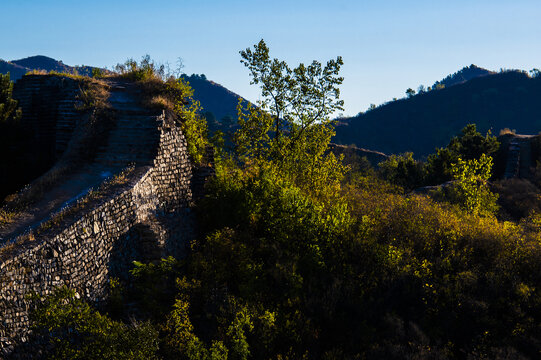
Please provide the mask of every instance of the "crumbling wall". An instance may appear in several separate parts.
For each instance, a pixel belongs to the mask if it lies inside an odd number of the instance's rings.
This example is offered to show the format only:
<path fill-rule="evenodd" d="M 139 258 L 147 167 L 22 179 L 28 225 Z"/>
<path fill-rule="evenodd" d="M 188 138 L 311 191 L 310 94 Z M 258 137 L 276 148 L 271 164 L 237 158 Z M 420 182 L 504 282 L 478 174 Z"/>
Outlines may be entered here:
<path fill-rule="evenodd" d="M 17 81 L 14 87 L 13 98 L 17 100 L 19 105 L 23 110 L 23 116 L 22 121 L 29 132 L 28 136 L 33 142 L 36 150 L 34 156 L 38 156 L 41 163 L 48 168 L 62 155 L 81 116 L 75 109 L 75 104 L 79 101 L 77 98 L 80 91 L 80 81 L 65 76 L 47 75 L 27 75 Z"/>
<path fill-rule="evenodd" d="M 13 98 L 19 101 L 18 105 L 22 110 L 22 119 L 18 122 L 5 127 L 9 134 L 1 134 L 8 137 L 8 146 L 3 146 L 3 152 L 0 156 L 0 200 L 5 196 L 12 193 L 50 169 L 65 151 L 73 132 L 81 118 L 81 113 L 75 110 L 74 106 L 78 101 L 80 81 L 64 76 L 42 75 L 28 75 L 18 80 L 14 87 Z"/>
<path fill-rule="evenodd" d="M 136 168 L 124 188 L 116 191 L 91 209 L 75 216 L 73 222 L 52 234 L 44 235 L 17 247 L 12 255 L 4 259 L 0 258 L 0 357 L 10 354 L 16 345 L 27 341 L 29 325 L 29 300 L 25 297 L 34 292 L 44 295 L 50 294 L 57 287 L 65 284 L 77 290 L 78 294 L 98 303 L 106 296 L 109 277 L 124 273 L 131 265 L 130 261 L 142 253 L 154 258 L 170 254 L 181 257 L 186 242 L 193 237 L 194 230 L 191 212 L 189 206 L 192 200 L 192 168 L 186 149 L 186 141 L 180 129 L 173 121 L 169 121 L 163 116 L 161 120 L 159 150 L 152 166 Z"/>

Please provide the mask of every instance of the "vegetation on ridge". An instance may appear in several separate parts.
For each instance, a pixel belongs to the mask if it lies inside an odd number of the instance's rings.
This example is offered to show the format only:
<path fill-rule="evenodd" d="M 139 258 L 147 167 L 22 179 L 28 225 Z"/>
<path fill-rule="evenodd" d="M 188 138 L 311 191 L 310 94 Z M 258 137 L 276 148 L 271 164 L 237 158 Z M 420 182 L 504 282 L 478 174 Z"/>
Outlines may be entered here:
<path fill-rule="evenodd" d="M 144 97 L 143 102 L 147 106 L 174 112 L 180 121 L 180 125 L 187 140 L 188 151 L 194 163 L 203 164 L 206 149 L 208 145 L 207 134 L 208 130 L 206 120 L 200 113 L 201 107 L 199 102 L 193 98 L 193 90 L 188 83 L 182 78 L 180 68 L 173 72 L 168 71 L 164 65 L 159 65 L 152 60 L 149 55 L 145 55 L 139 63 L 133 59 L 129 59 L 123 64 L 118 64 L 115 68 L 121 77 L 135 81 L 143 89 Z"/>

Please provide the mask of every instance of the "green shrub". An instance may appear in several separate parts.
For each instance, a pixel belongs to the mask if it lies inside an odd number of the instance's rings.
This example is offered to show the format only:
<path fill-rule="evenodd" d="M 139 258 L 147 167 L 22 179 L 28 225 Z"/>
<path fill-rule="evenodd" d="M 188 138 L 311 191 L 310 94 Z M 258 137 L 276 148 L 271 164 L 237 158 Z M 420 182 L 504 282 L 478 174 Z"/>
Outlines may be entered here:
<path fill-rule="evenodd" d="M 158 331 L 148 322 L 129 325 L 114 321 L 96 311 L 87 303 L 78 297 L 74 291 L 64 287 L 60 287 L 50 296 L 33 312 L 32 317 L 35 322 L 34 331 L 45 338 L 51 347 L 48 358 L 61 359 L 157 359 L 158 343 Z"/>
<path fill-rule="evenodd" d="M 92 78 L 97 78 L 95 79 L 103 78 L 105 75 L 106 74 L 104 70 L 100 68 L 93 67 L 92 70 Z"/>
<path fill-rule="evenodd" d="M 139 63 L 135 60 L 131 58 L 127 60 L 122 64 L 118 63 L 115 67 L 115 71 L 123 77 L 136 81 L 140 81 L 145 80 L 156 78 L 163 80 L 165 80 L 166 73 L 165 72 L 165 66 L 158 64 L 148 55 L 143 56 Z"/>
<path fill-rule="evenodd" d="M 386 160 L 379 164 L 379 174 L 386 180 L 407 190 L 411 190 L 423 185 L 425 180 L 425 171 L 424 164 L 413 159 L 413 153 L 409 152 L 402 155 L 392 155 Z"/>
<path fill-rule="evenodd" d="M 451 172 L 455 180 L 451 188 L 450 201 L 457 203 L 470 213 L 482 215 L 494 215 L 498 209 L 497 202 L 498 195 L 491 192 L 486 183 L 491 176 L 492 164 L 492 158 L 483 154 L 480 158 L 464 161 L 459 157 L 457 163 L 451 165 Z"/>
<path fill-rule="evenodd" d="M 436 153 L 428 156 L 426 165 L 427 173 L 427 182 L 431 184 L 439 184 L 452 179 L 452 175 L 451 168 L 452 164 L 457 162 L 459 158 L 466 160 L 478 159 L 483 154 L 489 156 L 495 153 L 498 149 L 500 144 L 495 137 L 491 135 L 490 131 L 484 136 L 477 131 L 475 124 L 469 124 L 463 128 L 460 135 L 453 137 L 446 148 L 441 148 L 437 149 Z"/>

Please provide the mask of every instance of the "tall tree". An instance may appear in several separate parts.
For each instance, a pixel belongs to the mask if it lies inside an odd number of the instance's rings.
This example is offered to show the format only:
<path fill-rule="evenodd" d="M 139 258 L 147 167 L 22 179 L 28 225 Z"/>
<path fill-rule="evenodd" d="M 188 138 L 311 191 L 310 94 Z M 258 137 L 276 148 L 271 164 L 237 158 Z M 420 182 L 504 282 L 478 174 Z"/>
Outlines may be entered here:
<path fill-rule="evenodd" d="M 315 60 L 309 65 L 300 64 L 292 70 L 286 62 L 271 58 L 266 44 L 263 39 L 257 44 L 241 52 L 242 62 L 249 70 L 252 78 L 251 83 L 260 85 L 262 98 L 256 107 L 249 105 L 246 112 L 239 106 L 239 123 L 241 127 L 234 136 L 240 155 L 246 160 L 262 160 L 272 162 L 298 182 L 307 186 L 315 181 L 331 182 L 342 176 L 344 170 L 332 154 L 325 154 L 331 138 L 335 133 L 330 116 L 335 110 L 343 110 L 343 101 L 339 99 L 340 93 L 339 86 L 344 79 L 338 75 L 343 62 L 341 57 L 328 61 L 325 66 Z"/>
<path fill-rule="evenodd" d="M 279 139 L 284 129 L 291 130 L 290 126 L 294 124 L 300 126 L 301 131 L 314 123 L 327 121 L 330 114 L 337 110 L 343 110 L 343 101 L 339 100 L 340 92 L 338 86 L 343 82 L 343 78 L 337 75 L 343 62 L 341 57 L 328 61 L 325 67 L 315 60 L 308 67 L 301 63 L 298 67 L 292 70 L 285 61 L 270 58 L 269 49 L 262 39 L 258 44 L 254 46 L 254 50 L 249 48 L 240 52 L 242 58 L 241 62 L 249 69 L 252 77 L 251 84 L 260 84 L 263 100 L 258 104 L 270 112 L 274 120 L 276 136 Z"/>

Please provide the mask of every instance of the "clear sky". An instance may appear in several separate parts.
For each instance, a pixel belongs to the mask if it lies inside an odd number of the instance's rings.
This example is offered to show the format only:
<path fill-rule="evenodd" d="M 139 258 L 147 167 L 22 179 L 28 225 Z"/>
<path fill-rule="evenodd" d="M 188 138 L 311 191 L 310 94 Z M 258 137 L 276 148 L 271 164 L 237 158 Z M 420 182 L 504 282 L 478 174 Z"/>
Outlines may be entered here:
<path fill-rule="evenodd" d="M 1 20 L 0 59 L 12 60 L 35 55 L 46 55 L 60 60 L 69 65 L 88 65 L 110 67 L 131 57 L 138 59 L 147 53 L 157 61 L 174 63 L 179 56 L 183 59 L 186 73 L 204 73 L 208 78 L 253 101 L 258 99 L 258 88 L 249 85 L 249 74 L 240 62 L 239 50 L 249 47 L 264 38 L 271 51 L 271 56 L 286 60 L 292 67 L 301 62 L 308 63 L 315 59 L 324 62 L 340 54 L 344 58 L 342 96 L 345 101 L 345 115 L 352 115 L 365 110 L 372 103 L 379 104 L 396 97 L 402 97 L 408 87 L 428 86 L 465 66 L 473 64 L 493 70 L 516 68 L 526 70 L 541 68 L 541 1 L 537 0 L 369 0 L 267 0 L 227 0 L 145 0 L 95 0 L 91 1 L 57 0 L 0 0 Z"/>

